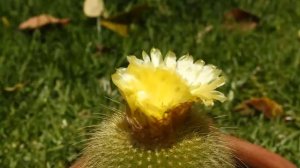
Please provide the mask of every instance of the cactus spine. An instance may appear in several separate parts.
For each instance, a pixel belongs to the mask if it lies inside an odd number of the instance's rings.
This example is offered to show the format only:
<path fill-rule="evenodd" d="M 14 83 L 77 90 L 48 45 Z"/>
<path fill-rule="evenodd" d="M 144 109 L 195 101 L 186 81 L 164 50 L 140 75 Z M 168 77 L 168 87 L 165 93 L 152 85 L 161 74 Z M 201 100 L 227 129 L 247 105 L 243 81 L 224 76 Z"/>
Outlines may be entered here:
<path fill-rule="evenodd" d="M 169 168 L 167 167 L 174 168 L 197 168 L 201 167 L 206 168 L 216 168 L 220 167 L 225 168 L 234 168 L 231 151 L 222 140 L 219 132 L 215 128 L 211 127 L 210 122 L 206 117 L 200 115 L 193 111 L 182 127 L 177 129 L 174 133 L 176 136 L 172 137 L 172 140 L 165 144 L 166 140 L 162 143 L 158 142 L 155 144 L 145 144 L 136 140 L 123 114 L 115 114 L 101 123 L 95 131 L 84 152 L 84 168 L 113 168 L 118 167 L 123 168 Z"/>

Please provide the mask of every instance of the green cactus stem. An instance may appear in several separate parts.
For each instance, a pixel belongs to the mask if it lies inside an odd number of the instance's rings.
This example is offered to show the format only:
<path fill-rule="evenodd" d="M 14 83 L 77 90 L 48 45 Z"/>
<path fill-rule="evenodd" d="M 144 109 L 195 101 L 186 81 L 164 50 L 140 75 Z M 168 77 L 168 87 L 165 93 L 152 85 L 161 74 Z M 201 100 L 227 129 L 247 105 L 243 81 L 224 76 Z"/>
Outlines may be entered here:
<path fill-rule="evenodd" d="M 168 136 L 168 140 L 154 141 L 156 143 L 145 143 L 136 139 L 126 119 L 124 114 L 116 114 L 106 119 L 98 126 L 86 147 L 83 154 L 84 160 L 83 168 L 114 168 L 118 167 L 123 168 L 138 168 L 136 167 L 145 168 L 181 168 L 201 168 L 199 167 L 208 168 L 233 168 L 234 166 L 231 150 L 228 148 L 226 143 L 221 138 L 220 132 L 212 126 L 211 121 L 206 117 L 195 111 L 190 112 L 182 126 L 174 130 L 173 136 Z"/>

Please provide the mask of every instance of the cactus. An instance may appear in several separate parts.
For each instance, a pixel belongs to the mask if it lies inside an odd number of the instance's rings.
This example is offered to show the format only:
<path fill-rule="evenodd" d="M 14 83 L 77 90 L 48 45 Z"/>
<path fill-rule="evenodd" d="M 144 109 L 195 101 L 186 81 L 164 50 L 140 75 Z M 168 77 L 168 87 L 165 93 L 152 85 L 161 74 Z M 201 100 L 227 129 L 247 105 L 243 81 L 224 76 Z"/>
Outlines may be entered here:
<path fill-rule="evenodd" d="M 144 168 L 163 168 L 172 167 L 197 168 L 201 167 L 208 168 L 215 168 L 217 167 L 230 168 L 234 167 L 231 151 L 223 140 L 220 132 L 215 128 L 207 117 L 192 106 L 194 102 L 202 102 L 206 105 L 212 105 L 214 99 L 222 101 L 224 95 L 214 90 L 224 83 L 224 78 L 220 75 L 220 71 L 211 66 L 204 66 L 204 62 L 193 63 L 193 59 L 189 56 L 178 60 L 177 65 L 172 70 L 169 65 L 170 59 L 174 59 L 174 53 L 168 53 L 164 63 L 160 63 L 161 59 L 161 55 L 158 49 L 152 49 L 151 54 L 152 63 L 148 64 L 150 59 L 143 53 L 144 61 L 139 60 L 134 57 L 128 58 L 130 64 L 127 69 L 123 69 L 113 75 L 113 81 L 119 88 L 127 104 L 127 109 L 122 113 L 117 113 L 107 118 L 96 128 L 83 153 L 83 168 L 105 168 L 114 167 L 134 168 L 139 167 Z M 193 77 L 199 79 L 198 82 L 193 82 L 194 79 L 184 77 L 180 65 L 182 60 L 188 62 L 184 68 L 191 67 L 197 70 Z"/>
<path fill-rule="evenodd" d="M 183 127 L 178 129 L 175 134 L 173 141 L 166 144 L 144 144 L 138 141 L 132 136 L 132 132 L 124 117 L 124 114 L 115 114 L 102 122 L 95 131 L 84 152 L 84 168 L 113 168 L 118 167 L 135 168 L 139 167 L 146 168 L 165 168 L 169 167 L 172 168 L 176 167 L 189 168 L 197 168 L 201 167 L 206 168 L 216 168 L 220 167 L 225 168 L 229 168 L 234 167 L 232 159 L 231 150 L 227 147 L 226 143 L 222 141 L 220 134 L 216 129 L 210 126 L 210 121 L 206 118 L 193 112 L 186 122 Z"/>

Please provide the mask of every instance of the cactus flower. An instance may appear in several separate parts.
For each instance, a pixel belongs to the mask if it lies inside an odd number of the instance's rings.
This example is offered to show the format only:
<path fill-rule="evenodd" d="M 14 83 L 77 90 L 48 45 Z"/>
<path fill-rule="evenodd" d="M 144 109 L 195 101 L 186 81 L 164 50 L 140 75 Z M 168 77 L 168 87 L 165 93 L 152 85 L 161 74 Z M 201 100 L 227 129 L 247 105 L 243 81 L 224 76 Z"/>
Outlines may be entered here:
<path fill-rule="evenodd" d="M 201 102 L 207 105 L 213 105 L 215 100 L 224 101 L 225 97 L 222 93 L 215 90 L 217 88 L 221 86 L 225 83 L 224 77 L 221 75 L 221 71 L 212 65 L 205 65 L 204 61 L 200 60 L 194 62 L 193 57 L 189 55 L 185 55 L 176 60 L 176 55 L 172 52 L 168 52 L 163 60 L 161 52 L 157 49 L 153 48 L 150 53 L 150 57 L 146 52 L 142 53 L 143 59 L 139 59 L 134 56 L 129 56 L 127 57 L 129 64 L 127 68 L 118 68 L 116 73 L 111 76 L 114 83 L 119 89 L 122 95 L 128 104 L 129 110 L 127 110 L 128 115 L 132 122 L 133 122 L 140 127 L 149 123 L 162 124 L 167 125 L 173 113 L 177 113 L 179 116 L 185 113 L 194 102 Z"/>

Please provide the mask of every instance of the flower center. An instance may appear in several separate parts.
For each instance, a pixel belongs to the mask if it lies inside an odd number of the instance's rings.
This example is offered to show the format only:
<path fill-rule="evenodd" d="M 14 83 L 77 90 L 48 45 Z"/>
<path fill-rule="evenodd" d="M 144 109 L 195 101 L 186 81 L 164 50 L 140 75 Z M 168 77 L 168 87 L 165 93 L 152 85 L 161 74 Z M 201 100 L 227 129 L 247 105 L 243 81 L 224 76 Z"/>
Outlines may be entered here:
<path fill-rule="evenodd" d="M 159 120 L 163 118 L 166 111 L 176 106 L 189 100 L 192 96 L 189 91 L 189 89 L 184 82 L 176 73 L 166 69 L 149 67 L 143 66 L 145 67 L 140 67 L 134 65 L 130 65 L 128 70 L 131 74 L 135 75 L 136 79 L 132 83 L 135 87 L 136 93 L 131 97 L 136 99 L 129 101 L 135 104 L 130 108 L 135 111 L 135 108 L 139 108 L 142 111 L 148 116 L 154 117 Z"/>

